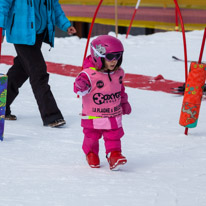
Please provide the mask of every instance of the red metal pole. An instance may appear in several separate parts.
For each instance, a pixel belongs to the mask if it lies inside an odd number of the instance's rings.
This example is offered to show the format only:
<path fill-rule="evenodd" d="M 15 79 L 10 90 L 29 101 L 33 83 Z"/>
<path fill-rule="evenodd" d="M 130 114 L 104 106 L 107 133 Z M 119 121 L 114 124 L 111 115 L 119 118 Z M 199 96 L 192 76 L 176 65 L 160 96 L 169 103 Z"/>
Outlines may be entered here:
<path fill-rule="evenodd" d="M 127 39 L 129 34 L 134 18 L 136 13 L 136 11 L 137 11 L 141 0 L 138 0 L 134 11 L 133 14 L 132 18 L 130 22 L 130 23 L 126 36 Z"/>
<path fill-rule="evenodd" d="M 82 68 L 83 70 L 83 65 L 84 61 L 86 58 L 88 47 L 92 31 L 93 27 L 96 17 L 96 16 L 101 5 L 103 1 L 104 0 L 100 0 L 100 1 L 97 7 L 94 15 L 92 21 L 89 32 L 87 40 L 87 42 L 84 55 L 83 59 Z"/>
<path fill-rule="evenodd" d="M 198 64 L 201 64 L 202 60 L 203 53 L 205 44 L 206 36 L 206 28 L 205 28 L 203 37 L 202 44 L 200 52 L 199 61 L 198 59 Z"/>
<path fill-rule="evenodd" d="M 180 9 L 178 5 L 177 0 L 174 0 L 176 7 L 180 20 L 182 30 L 183 40 L 184 49 L 185 63 L 185 83 L 187 79 L 188 66 L 187 65 L 187 52 L 186 41 L 185 32 L 183 20 Z"/>
<path fill-rule="evenodd" d="M 179 16 L 182 30 L 183 40 L 184 49 L 185 63 L 185 82 L 186 84 L 188 74 L 187 71 L 188 73 L 187 58 L 187 52 L 186 41 L 185 32 L 183 19 L 181 13 L 177 0 L 174 0 L 175 5 Z M 185 128 L 185 135 L 188 135 L 188 128 Z"/>
<path fill-rule="evenodd" d="M 103 1 L 104 0 L 100 0 L 100 1 L 97 7 L 93 17 L 89 32 L 87 39 L 87 41 L 84 55 L 82 65 L 82 70 L 83 68 L 84 61 L 86 58 L 87 52 L 90 39 L 94 23 L 98 12 L 101 5 Z M 77 95 L 77 98 L 79 98 L 79 95 Z"/>
<path fill-rule="evenodd" d="M 198 59 L 198 64 L 201 64 L 202 58 L 203 53 L 205 44 L 206 34 L 206 27 L 204 33 L 203 37 L 202 44 L 200 52 L 199 61 Z M 188 133 L 188 128 L 185 128 L 185 135 L 189 134 Z"/>
<path fill-rule="evenodd" d="M 203 37 L 202 44 L 200 52 L 199 61 L 198 59 L 198 64 L 201 64 L 202 60 L 202 57 L 204 49 L 206 36 L 206 28 L 205 28 Z M 185 135 L 188 135 L 188 128 L 185 128 Z"/>

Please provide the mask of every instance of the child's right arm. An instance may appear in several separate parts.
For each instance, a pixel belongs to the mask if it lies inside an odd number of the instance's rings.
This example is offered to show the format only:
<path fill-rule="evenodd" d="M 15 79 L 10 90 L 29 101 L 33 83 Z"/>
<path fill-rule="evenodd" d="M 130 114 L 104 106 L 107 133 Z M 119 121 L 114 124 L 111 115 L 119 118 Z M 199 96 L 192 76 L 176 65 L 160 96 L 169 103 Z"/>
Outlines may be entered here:
<path fill-rule="evenodd" d="M 89 93 L 90 89 L 91 89 L 91 85 L 90 81 L 88 77 L 85 73 L 82 72 L 82 74 L 81 72 L 75 80 L 74 85 L 74 92 L 81 96 L 83 96 Z"/>

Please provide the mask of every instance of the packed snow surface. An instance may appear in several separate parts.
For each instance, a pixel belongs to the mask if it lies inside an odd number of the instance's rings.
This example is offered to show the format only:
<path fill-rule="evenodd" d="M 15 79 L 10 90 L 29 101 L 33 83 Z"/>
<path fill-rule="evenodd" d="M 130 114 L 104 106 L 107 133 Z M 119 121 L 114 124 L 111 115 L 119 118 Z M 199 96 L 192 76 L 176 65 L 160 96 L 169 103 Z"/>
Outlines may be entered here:
<path fill-rule="evenodd" d="M 105 155 L 104 142 L 100 139 L 100 151 L 101 169 L 91 169 L 87 164 L 84 153 L 81 148 L 83 139 L 82 129 L 80 125 L 81 100 L 73 92 L 73 86 L 74 78 L 60 75 L 50 74 L 50 83 L 52 91 L 67 123 L 63 128 L 51 128 L 43 126 L 35 99 L 28 81 L 21 87 L 19 95 L 12 105 L 12 114 L 17 115 L 18 121 L 6 121 L 4 139 L 0 144 L 0 206 L 125 206 L 206 206 L 206 103 L 203 99 L 197 128 L 189 129 L 189 136 L 184 135 L 184 128 L 178 124 L 183 97 L 177 95 L 138 89 L 126 88 L 132 108 L 132 114 L 123 117 L 125 135 L 122 139 L 122 152 L 128 158 L 128 163 L 118 171 L 110 171 Z M 165 32 L 146 36 L 129 36 L 127 40 L 124 35 L 117 35 L 125 47 L 124 58 L 122 66 L 126 73 L 140 74 L 154 76 L 161 74 L 164 78 L 179 81 L 185 81 L 185 73 L 184 62 L 178 62 L 172 59 L 173 55 L 184 59 L 182 34 L 178 32 Z M 66 38 L 56 38 L 54 48 L 49 51 L 50 47 L 44 44 L 42 49 L 46 61 L 81 66 L 87 40 L 75 36 Z M 186 32 L 188 59 L 198 61 L 203 35 L 203 31 Z M 3 42 L 2 49 L 2 55 L 16 55 L 13 45 Z M 6 73 L 10 65 L 0 64 L 0 73 Z M 203 56 L 203 60 L 206 61 L 206 51 Z M 114 32 L 108 34 L 114 36 Z"/>

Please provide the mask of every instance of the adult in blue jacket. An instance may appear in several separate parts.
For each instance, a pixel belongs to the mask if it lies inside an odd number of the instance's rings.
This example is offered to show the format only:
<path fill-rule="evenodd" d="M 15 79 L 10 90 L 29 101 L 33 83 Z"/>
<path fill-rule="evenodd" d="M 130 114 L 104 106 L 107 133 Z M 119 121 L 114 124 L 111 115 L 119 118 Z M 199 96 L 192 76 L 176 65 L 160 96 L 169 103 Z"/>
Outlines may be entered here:
<path fill-rule="evenodd" d="M 42 43 L 45 42 L 54 47 L 55 25 L 70 35 L 76 33 L 76 29 L 71 24 L 63 12 L 58 0 L 0 0 L 0 25 L 3 29 L 3 36 L 6 31 L 6 37 L 7 41 L 14 44 L 17 55 L 14 59 L 14 64 L 8 71 L 8 83 L 7 94 L 6 119 L 9 120 L 17 120 L 16 116 L 11 114 L 10 106 L 18 94 L 20 88 L 28 78 L 30 82 L 35 98 L 37 102 L 43 123 L 46 126 L 56 127 L 64 125 L 66 123 L 58 107 L 48 84 L 49 78 L 45 61 L 42 54 L 41 49 Z"/>

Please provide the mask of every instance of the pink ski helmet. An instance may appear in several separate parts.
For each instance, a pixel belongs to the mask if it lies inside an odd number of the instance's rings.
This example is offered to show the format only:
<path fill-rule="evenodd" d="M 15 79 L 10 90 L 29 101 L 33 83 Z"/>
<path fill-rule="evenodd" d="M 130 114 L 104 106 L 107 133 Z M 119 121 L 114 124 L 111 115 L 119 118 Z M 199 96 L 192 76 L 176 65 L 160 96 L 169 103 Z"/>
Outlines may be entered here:
<path fill-rule="evenodd" d="M 94 64 L 97 69 L 102 69 L 104 65 L 104 59 L 106 54 L 111 53 L 122 52 L 123 54 L 124 49 L 122 44 L 121 41 L 116 38 L 112 36 L 106 35 L 102 35 L 98 37 L 91 42 L 90 50 L 93 64 Z M 121 65 L 122 61 L 122 54 L 120 59 L 119 59 L 116 67 L 118 67 Z"/>

